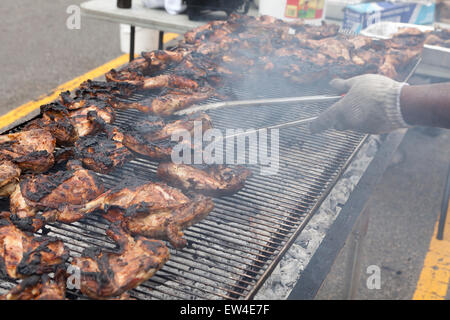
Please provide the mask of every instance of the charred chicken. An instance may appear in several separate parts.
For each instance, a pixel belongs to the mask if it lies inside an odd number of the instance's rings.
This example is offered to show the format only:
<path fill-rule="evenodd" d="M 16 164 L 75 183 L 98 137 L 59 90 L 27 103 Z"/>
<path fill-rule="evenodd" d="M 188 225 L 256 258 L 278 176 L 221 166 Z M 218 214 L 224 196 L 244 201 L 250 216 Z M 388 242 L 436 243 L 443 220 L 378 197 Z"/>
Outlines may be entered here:
<path fill-rule="evenodd" d="M 123 166 L 127 162 L 133 158 L 133 154 L 121 142 L 115 141 L 106 137 L 94 136 L 87 136 L 79 139 L 75 144 L 73 154 L 74 152 L 74 158 L 80 160 L 86 168 L 101 173 L 108 173 L 115 169 Z"/>
<path fill-rule="evenodd" d="M 96 199 L 88 203 L 80 210 L 80 214 L 86 214 L 98 209 L 102 210 L 105 214 L 105 218 L 114 222 L 121 222 L 124 229 L 136 235 L 143 235 L 153 238 L 169 240 L 172 245 L 177 248 L 181 248 L 185 246 L 186 242 L 182 237 L 182 230 L 199 221 L 205 217 L 213 208 L 213 203 L 211 199 L 201 196 L 192 200 L 185 195 L 179 190 L 160 183 L 149 183 L 144 185 L 128 187 L 117 190 L 111 190 L 100 196 Z"/>
<path fill-rule="evenodd" d="M 51 279 L 47 274 L 41 275 L 34 275 L 24 279 L 16 287 L 12 288 L 9 292 L 2 296 L 0 296 L 0 300 L 64 300 L 66 295 L 66 282 L 65 271 L 63 268 L 59 268 L 55 273 L 54 279 Z"/>
<path fill-rule="evenodd" d="M 62 241 L 47 236 L 36 237 L 26 233 L 17 228 L 8 218 L 9 213 L 4 212 L 0 214 L 3 218 L 0 221 L 0 273 L 13 279 L 19 279 L 34 275 L 39 275 L 55 271 L 56 267 L 64 263 L 68 258 L 68 252 Z"/>
<path fill-rule="evenodd" d="M 46 171 L 53 166 L 54 162 L 53 152 L 55 148 L 55 138 L 51 135 L 49 131 L 40 129 L 34 129 L 10 134 L 0 135 L 0 159 L 10 161 L 14 163 L 22 170 L 38 173 Z"/>
<path fill-rule="evenodd" d="M 122 143 L 129 149 L 137 153 L 153 159 L 166 159 L 170 157 L 174 148 L 178 143 L 182 143 L 186 144 L 186 149 L 190 150 L 193 146 L 190 141 L 170 141 L 173 135 L 185 133 L 193 134 L 195 126 L 198 125 L 202 133 L 212 127 L 210 117 L 204 113 L 197 113 L 174 120 L 168 120 L 158 117 L 150 117 L 135 124 L 129 126 L 123 129 L 114 128 L 110 135 L 113 136 L 113 139 Z"/>
<path fill-rule="evenodd" d="M 213 196 L 221 196 L 233 194 L 242 188 L 247 178 L 251 175 L 251 171 L 241 166 L 237 166 L 236 168 L 226 167 L 222 165 L 218 165 L 208 166 L 204 169 L 184 164 L 177 164 L 169 162 L 159 164 L 157 171 L 157 176 L 169 184 L 187 191 L 191 191 Z"/>
<path fill-rule="evenodd" d="M 49 174 L 43 174 L 29 177 L 22 180 L 11 195 L 10 199 L 11 219 L 19 228 L 29 231 L 35 231 L 41 228 L 45 223 L 53 221 L 72 222 L 82 219 L 84 215 L 74 209 L 73 211 L 71 206 L 84 204 L 100 195 L 104 190 L 103 185 L 97 176 L 92 172 L 83 168 L 79 162 L 75 161 L 70 161 L 67 165 L 68 170 Z"/>
<path fill-rule="evenodd" d="M 107 232 L 108 236 L 118 243 L 119 247 L 118 252 L 110 252 L 103 250 L 86 250 L 82 256 L 74 258 L 72 265 L 80 269 L 81 273 L 80 289 L 82 293 L 92 298 L 99 299 L 105 299 L 119 296 L 126 291 L 134 288 L 154 275 L 168 260 L 170 256 L 169 250 L 161 241 L 153 240 L 139 236 L 133 237 L 126 233 L 117 226 L 112 226 Z"/>
<path fill-rule="evenodd" d="M 16 164 L 11 161 L 6 160 L 1 162 L 0 163 L 0 197 L 6 197 L 10 195 L 14 191 L 19 180 L 21 174 L 21 170 Z"/>
<path fill-rule="evenodd" d="M 114 207 L 110 208 L 104 217 L 113 222 L 121 222 L 122 227 L 127 231 L 134 235 L 142 235 L 151 238 L 168 240 L 173 247 L 177 249 L 182 249 L 187 245 L 187 241 L 183 236 L 183 230 L 195 224 L 205 218 L 214 208 L 214 204 L 212 200 L 203 196 L 199 195 L 190 201 L 174 208 L 165 207 L 158 210 L 148 210 L 148 207 L 144 210 L 123 210 L 122 208 Z"/>

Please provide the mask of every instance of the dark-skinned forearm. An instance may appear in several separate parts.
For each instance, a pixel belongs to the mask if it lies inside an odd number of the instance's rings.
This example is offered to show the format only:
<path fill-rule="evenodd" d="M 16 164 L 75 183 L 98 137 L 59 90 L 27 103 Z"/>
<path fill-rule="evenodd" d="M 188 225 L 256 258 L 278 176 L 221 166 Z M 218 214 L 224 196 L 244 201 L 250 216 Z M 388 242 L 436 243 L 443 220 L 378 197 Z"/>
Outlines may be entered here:
<path fill-rule="evenodd" d="M 441 83 L 443 84 L 438 84 L 411 86 L 403 86 L 400 97 L 400 105 L 402 114 L 405 122 L 411 125 L 450 128 L 450 83 Z"/>

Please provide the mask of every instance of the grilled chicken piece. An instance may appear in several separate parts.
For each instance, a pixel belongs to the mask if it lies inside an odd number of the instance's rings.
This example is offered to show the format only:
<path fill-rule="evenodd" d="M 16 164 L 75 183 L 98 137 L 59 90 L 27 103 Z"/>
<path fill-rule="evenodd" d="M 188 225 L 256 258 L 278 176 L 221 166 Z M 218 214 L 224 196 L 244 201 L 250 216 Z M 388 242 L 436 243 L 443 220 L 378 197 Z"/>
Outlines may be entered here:
<path fill-rule="evenodd" d="M 151 61 L 150 61 L 145 58 L 141 56 L 141 57 L 136 58 L 132 61 L 128 63 L 128 64 L 124 69 L 132 71 L 139 71 L 143 73 L 150 67 L 151 63 Z"/>
<path fill-rule="evenodd" d="M 108 173 L 115 169 L 123 166 L 127 162 L 133 158 L 133 154 L 120 142 L 104 137 L 95 136 L 95 137 L 88 136 L 79 139 L 75 144 L 74 157 L 82 162 L 85 167 L 96 172 L 103 173 Z"/>
<path fill-rule="evenodd" d="M 154 72 L 155 70 L 159 71 L 164 69 L 168 66 L 173 63 L 178 63 L 182 61 L 189 52 L 182 50 L 173 51 L 163 50 L 155 50 L 150 52 L 145 52 L 142 54 L 144 59 L 146 59 L 150 63 L 149 67 L 150 71 Z"/>
<path fill-rule="evenodd" d="M 72 97 L 70 91 L 66 91 L 66 92 L 61 93 L 59 97 L 59 102 L 63 105 L 69 110 L 75 110 L 86 107 L 91 105 L 95 105 L 97 102 L 97 100 L 84 97 L 80 96 Z"/>
<path fill-rule="evenodd" d="M 389 49 L 386 54 L 385 59 L 383 63 L 379 68 L 379 73 L 395 80 L 399 80 L 398 75 L 397 69 L 401 68 L 410 62 L 420 54 L 420 51 L 415 50 L 403 49 L 404 50 Z"/>
<path fill-rule="evenodd" d="M 187 241 L 183 237 L 183 230 L 191 226 L 205 218 L 214 208 L 214 204 L 211 198 L 200 195 L 189 202 L 174 208 L 167 207 L 156 210 L 144 210 L 144 212 L 139 210 L 124 210 L 118 207 L 111 207 L 105 215 L 105 218 L 113 222 L 121 222 L 122 227 L 127 231 L 134 235 L 142 235 L 150 238 L 168 240 L 173 247 L 177 249 L 182 249 L 187 245 Z"/>
<path fill-rule="evenodd" d="M 8 197 L 15 189 L 20 177 L 21 171 L 19 167 L 11 161 L 6 160 L 0 162 L 0 197 Z"/>
<path fill-rule="evenodd" d="M 114 140 L 118 136 L 124 137 L 120 141 L 130 150 L 134 152 L 154 160 L 160 160 L 170 158 L 172 153 L 173 149 L 177 144 L 176 142 L 168 141 L 149 142 L 144 139 L 138 134 L 133 135 L 126 132 L 124 135 L 119 134 L 115 136 Z"/>
<path fill-rule="evenodd" d="M 66 117 L 59 117 L 61 116 L 54 117 L 54 115 L 50 113 L 45 113 L 47 114 L 43 114 L 42 118 L 35 119 L 25 126 L 24 130 L 41 129 L 49 131 L 56 140 L 56 144 L 60 146 L 65 145 L 70 145 L 74 143 L 78 138 L 78 133 L 76 128 L 73 123 L 68 116 Z"/>
<path fill-rule="evenodd" d="M 11 219 L 19 228 L 29 231 L 35 231 L 41 228 L 45 223 L 55 221 L 70 223 L 78 220 L 84 217 L 80 212 L 73 210 L 71 206 L 84 204 L 100 195 L 104 190 L 103 185 L 97 176 L 92 172 L 83 168 L 80 162 L 76 161 L 69 161 L 67 165 L 67 171 L 59 171 L 48 175 L 43 174 L 30 177 L 22 180 L 11 195 L 10 199 Z"/>
<path fill-rule="evenodd" d="M 142 84 L 142 88 L 147 90 L 151 89 L 166 88 L 175 88 L 194 89 L 198 89 L 198 83 L 190 79 L 178 75 L 172 74 L 167 75 L 161 75 L 149 78 L 145 78 Z"/>
<path fill-rule="evenodd" d="M 345 40 L 354 46 L 352 47 L 356 50 L 364 48 L 371 47 L 374 43 L 374 39 L 368 37 L 362 36 L 356 36 Z"/>
<path fill-rule="evenodd" d="M 149 183 L 138 186 L 131 186 L 122 188 L 118 187 L 108 191 L 91 201 L 82 206 L 78 211 L 82 214 L 90 213 L 98 209 L 107 212 L 109 208 L 119 208 L 127 212 L 132 215 L 138 212 L 148 213 L 150 211 L 166 209 L 167 208 L 171 209 L 176 208 L 190 201 L 188 197 L 179 190 L 168 186 L 162 183 Z"/>
<path fill-rule="evenodd" d="M 122 83 L 135 86 L 141 86 L 145 76 L 140 72 L 139 71 L 129 70 L 120 70 L 118 71 L 114 69 L 112 69 L 104 75 L 106 76 L 105 77 L 107 82 L 118 83 Z"/>
<path fill-rule="evenodd" d="M 125 187 L 121 189 L 108 191 L 94 200 L 86 204 L 82 208 L 78 210 L 82 216 L 99 209 L 105 213 L 105 218 L 113 222 L 121 222 L 125 230 L 137 235 L 143 235 L 153 238 L 164 239 L 168 239 L 173 246 L 180 249 L 186 245 L 186 241 L 182 238 L 182 234 L 181 230 L 186 228 L 204 218 L 213 209 L 213 203 L 211 199 L 199 195 L 193 201 L 185 195 L 178 189 L 170 187 L 162 183 L 148 183 L 140 186 Z"/>
<path fill-rule="evenodd" d="M 97 97 L 102 94 L 120 96 L 126 97 L 132 94 L 134 90 L 136 90 L 135 86 L 124 83 L 115 83 L 99 81 L 87 80 L 80 85 L 76 92 L 75 91 L 76 96 L 84 96 L 85 92 L 90 94 L 93 97 Z"/>
<path fill-rule="evenodd" d="M 251 175 L 251 171 L 241 166 L 234 168 L 226 167 L 222 165 L 217 165 L 209 166 L 204 170 L 185 164 L 177 164 L 170 162 L 159 164 L 157 171 L 157 176 L 171 185 L 187 191 L 192 191 L 213 196 L 221 196 L 233 194 L 242 188 L 247 178 Z"/>
<path fill-rule="evenodd" d="M 379 66 L 384 60 L 384 54 L 376 49 L 369 48 L 367 49 L 363 49 L 355 50 L 352 54 L 352 62 L 356 64 L 357 65 L 370 65 Z"/>
<path fill-rule="evenodd" d="M 153 142 L 170 139 L 172 135 L 183 131 L 187 131 L 192 134 L 196 124 L 200 126 L 201 124 L 202 131 L 213 128 L 210 117 L 205 113 L 200 112 L 182 117 L 174 120 L 168 120 L 158 117 L 147 117 L 147 119 L 140 121 L 133 125 L 133 128 L 143 136 L 146 141 Z"/>
<path fill-rule="evenodd" d="M 55 271 L 56 267 L 66 262 L 69 256 L 68 251 L 65 247 L 62 241 L 47 236 L 35 237 L 20 230 L 8 219 L 9 213 L 4 212 L 0 214 L 3 218 L 0 221 L 0 274 L 3 274 L 13 279 L 19 279 L 38 274 L 50 273 Z"/>
<path fill-rule="evenodd" d="M 204 87 L 192 92 L 182 91 L 170 91 L 166 94 L 153 99 L 151 103 L 151 107 L 150 112 L 155 115 L 166 117 L 171 115 L 177 111 L 185 109 L 196 103 L 204 101 L 212 97 L 217 96 L 217 94 L 214 89 Z"/>
<path fill-rule="evenodd" d="M 115 114 L 112 108 L 108 106 L 98 107 L 100 106 L 92 105 L 91 106 L 84 108 L 71 112 L 70 117 L 74 124 L 77 130 L 79 137 L 81 137 L 92 134 L 98 132 L 101 127 L 102 122 L 110 124 L 114 122 L 115 118 Z M 92 120 L 95 119 L 95 121 Z"/>
<path fill-rule="evenodd" d="M 93 134 L 102 129 L 105 123 L 112 123 L 115 119 L 115 114 L 113 109 L 105 100 L 92 98 L 94 93 L 100 97 L 108 97 L 112 95 L 111 93 L 107 94 L 100 90 L 96 91 L 92 89 L 88 92 L 83 91 L 74 98 L 71 97 L 70 92 L 65 92 L 61 94 L 58 103 L 52 103 L 41 107 L 42 118 L 35 120 L 26 127 L 29 128 L 40 128 L 49 130 L 56 139 L 58 145 L 71 145 L 81 137 L 88 135 Z"/>
<path fill-rule="evenodd" d="M 401 28 L 398 32 L 393 35 L 391 39 L 385 40 L 389 48 L 393 49 L 402 50 L 406 49 L 411 50 L 421 50 L 426 39 L 427 33 L 421 31 L 415 28 Z"/>
<path fill-rule="evenodd" d="M 187 143 L 187 149 L 194 148 L 190 141 L 184 141 L 179 142 L 171 140 L 172 135 L 177 133 L 188 132 L 192 135 L 194 131 L 195 125 L 200 125 L 203 132 L 213 127 L 209 116 L 204 113 L 197 113 L 179 119 L 174 121 L 168 121 L 158 117 L 150 117 L 124 129 L 115 129 L 114 136 L 114 140 L 121 142 L 129 149 L 137 153 L 153 159 L 165 159 L 171 156 L 173 148 L 179 143 Z"/>
<path fill-rule="evenodd" d="M 207 56 L 193 52 L 188 56 L 181 62 L 174 67 L 174 73 L 179 74 L 191 79 L 195 79 L 199 81 L 205 81 L 211 84 L 216 85 L 220 83 L 225 77 L 235 77 L 240 76 L 230 70 L 226 68 L 222 65 L 214 61 Z"/>
<path fill-rule="evenodd" d="M 439 46 L 448 48 L 450 44 L 450 40 L 445 40 L 439 37 L 439 36 L 435 34 L 432 34 L 428 35 L 425 41 L 425 44 Z"/>
<path fill-rule="evenodd" d="M 129 103 L 116 101 L 111 105 L 116 109 L 120 109 L 124 110 L 131 109 L 135 109 L 141 111 L 141 112 L 163 117 L 167 117 L 171 115 L 176 111 L 185 109 L 198 102 L 206 100 L 217 95 L 217 94 L 213 89 L 205 88 L 201 88 L 195 91 L 179 90 L 171 90 L 163 92 L 162 94 L 156 97 L 143 100 L 144 101 Z"/>
<path fill-rule="evenodd" d="M 293 21 L 288 23 L 289 27 L 295 30 L 297 38 L 304 39 L 313 39 L 317 40 L 329 38 L 334 37 L 339 34 L 339 25 L 335 24 L 328 24 L 324 23 L 320 26 L 306 24 L 301 21 Z"/>
<path fill-rule="evenodd" d="M 323 54 L 327 55 L 330 59 L 336 60 L 342 58 L 346 60 L 350 60 L 350 44 L 343 40 L 331 39 L 324 38 L 326 39 L 318 40 L 307 39 L 305 40 L 299 40 L 299 46 L 319 51 Z"/>
<path fill-rule="evenodd" d="M 447 48 L 450 48 L 450 30 L 446 29 L 437 29 L 427 34 L 426 37 L 424 44 L 433 45 L 439 46 Z"/>
<path fill-rule="evenodd" d="M 165 83 L 169 85 L 180 86 L 187 86 L 189 89 L 193 84 L 193 83 L 181 78 L 167 77 L 167 76 L 154 79 L 150 78 L 146 86 L 144 81 L 146 75 L 152 75 L 165 69 L 170 65 L 176 63 L 180 63 L 189 52 L 182 50 L 173 51 L 160 50 L 156 50 L 149 52 L 144 52 L 140 58 L 134 60 L 119 71 L 113 69 L 104 75 L 108 82 L 125 83 L 142 87 L 144 84 L 144 89 L 152 89 L 153 85 L 160 89 Z"/>
<path fill-rule="evenodd" d="M 184 37 L 186 42 L 192 44 L 205 40 L 206 36 L 214 31 L 215 29 L 223 27 L 227 22 L 226 21 L 216 20 L 218 21 L 213 21 L 209 22 L 206 24 L 198 27 L 186 33 L 185 33 Z"/>
<path fill-rule="evenodd" d="M 137 88 L 145 90 L 149 90 L 166 88 L 198 89 L 198 84 L 196 81 L 174 74 L 161 75 L 153 77 L 145 77 L 135 72 L 128 72 L 121 73 L 114 70 L 111 70 L 108 75 L 108 80 L 113 82 L 120 83 L 126 83 L 134 86 Z"/>
<path fill-rule="evenodd" d="M 103 101 L 99 100 L 89 100 L 89 103 L 84 107 L 74 110 L 68 110 L 67 107 L 59 103 L 54 103 L 47 105 L 41 107 L 41 113 L 43 114 L 43 118 L 55 123 L 65 123 L 69 122 L 75 129 L 76 133 L 66 141 L 67 143 L 75 141 L 80 137 L 93 134 L 103 129 L 104 125 L 112 123 L 115 121 L 115 114 L 113 108 Z"/>
<path fill-rule="evenodd" d="M 117 226 L 112 226 L 107 232 L 108 236 L 118 243 L 120 248 L 118 252 L 110 252 L 102 250 L 86 250 L 82 257 L 75 257 L 71 265 L 80 269 L 81 273 L 80 289 L 83 294 L 95 299 L 105 299 L 119 296 L 125 292 L 136 287 L 153 276 L 169 259 L 170 255 L 168 248 L 161 241 L 151 240 L 141 236 L 133 237 L 126 233 Z"/>
<path fill-rule="evenodd" d="M 66 282 L 65 271 L 61 268 L 59 268 L 55 273 L 55 280 L 51 279 L 48 275 L 34 275 L 24 279 L 19 284 L 4 295 L 0 296 L 0 300 L 65 300 Z"/>
<path fill-rule="evenodd" d="M 54 138 L 49 131 L 41 129 L 33 129 L 15 133 L 0 135 L 0 159 L 4 160 L 8 160 L 16 164 L 22 171 L 29 171 L 37 173 L 46 171 L 53 166 L 54 162 L 53 152 L 55 148 L 56 142 Z"/>

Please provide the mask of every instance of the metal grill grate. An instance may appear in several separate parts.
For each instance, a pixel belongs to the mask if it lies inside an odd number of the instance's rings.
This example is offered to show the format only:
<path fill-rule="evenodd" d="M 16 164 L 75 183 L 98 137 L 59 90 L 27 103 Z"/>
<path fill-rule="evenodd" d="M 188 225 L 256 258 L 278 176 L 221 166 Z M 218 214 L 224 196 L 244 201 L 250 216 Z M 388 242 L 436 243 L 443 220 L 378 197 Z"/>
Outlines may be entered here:
<path fill-rule="evenodd" d="M 207 218 L 185 231 L 189 247 L 177 251 L 171 248 L 171 258 L 153 278 L 130 292 L 132 297 L 140 299 L 248 299 L 252 298 L 329 191 L 363 142 L 366 136 L 354 133 L 330 131 L 312 136 L 306 126 L 281 129 L 279 142 L 280 160 L 278 174 L 274 176 L 261 176 L 258 165 L 248 165 L 254 173 L 241 191 L 234 195 L 214 200 L 215 208 Z M 313 116 L 324 110 L 330 102 L 292 105 L 247 107 L 209 111 L 215 128 L 223 130 L 234 128 L 251 129 Z M 108 248 L 114 250 L 115 244 L 104 235 L 108 225 L 100 215 L 94 214 L 78 222 L 69 224 L 56 223 L 46 226 L 44 232 L 62 239 L 70 250 L 72 256 L 79 256 L 86 247 Z M 323 94 L 325 88 L 293 88 L 275 80 L 266 85 L 251 81 L 222 89 L 238 99 L 261 98 Z M 158 163 L 138 157 L 113 173 L 101 176 L 107 188 L 116 185 L 125 178 L 132 177 L 142 181 L 155 180 L 155 173 Z M 139 111 L 117 111 L 116 124 L 120 126 L 133 122 L 144 116 Z M 4 281 L 0 283 L 0 291 L 11 288 L 12 282 Z M 137 94 L 128 100 L 136 101 L 149 97 L 142 94 Z M 77 292 L 68 292 L 71 298 L 84 298 Z"/>

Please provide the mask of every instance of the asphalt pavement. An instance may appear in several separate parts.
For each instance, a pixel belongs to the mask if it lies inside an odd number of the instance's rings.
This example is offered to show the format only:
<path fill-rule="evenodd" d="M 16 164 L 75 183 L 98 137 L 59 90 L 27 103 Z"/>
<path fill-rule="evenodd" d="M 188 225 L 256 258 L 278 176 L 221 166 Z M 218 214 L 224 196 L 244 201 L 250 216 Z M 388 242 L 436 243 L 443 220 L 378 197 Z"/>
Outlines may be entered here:
<path fill-rule="evenodd" d="M 43 0 L 1 0 L 0 5 L 0 73 L 1 82 L 0 89 L 0 115 L 5 113 L 31 100 L 36 99 L 60 85 L 121 55 L 120 46 L 119 25 L 112 23 L 85 18 L 81 18 L 80 29 L 68 29 L 67 20 L 72 16 L 66 12 L 70 5 L 78 5 L 84 1 L 78 0 L 59 0 L 55 1 Z"/>

